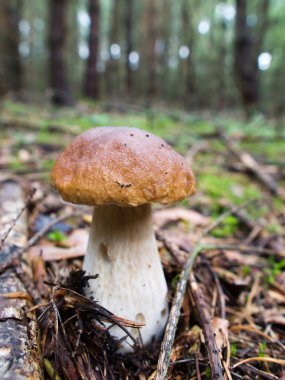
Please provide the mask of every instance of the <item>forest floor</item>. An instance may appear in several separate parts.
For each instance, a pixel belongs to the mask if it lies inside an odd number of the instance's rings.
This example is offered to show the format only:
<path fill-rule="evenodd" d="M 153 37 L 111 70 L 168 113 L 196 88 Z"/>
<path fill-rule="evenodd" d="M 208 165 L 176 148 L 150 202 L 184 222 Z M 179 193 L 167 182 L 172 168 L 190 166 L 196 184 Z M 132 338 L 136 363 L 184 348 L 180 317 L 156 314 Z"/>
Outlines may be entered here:
<path fill-rule="evenodd" d="M 54 368 L 58 370 L 57 379 L 103 378 L 110 379 L 248 379 L 285 379 L 285 135 L 285 127 L 257 116 L 246 123 L 240 115 L 221 114 L 217 117 L 209 114 L 189 114 L 181 112 L 139 111 L 126 112 L 124 108 L 97 106 L 85 103 L 73 109 L 55 109 L 47 106 L 29 105 L 7 101 L 1 104 L 0 123 L 0 180 L 15 179 L 27 188 L 37 190 L 27 203 L 29 235 L 28 259 L 33 267 L 33 284 L 30 295 L 38 306 L 38 319 L 46 378 L 53 378 Z M 197 180 L 197 194 L 173 207 L 154 206 L 154 220 L 157 239 L 169 290 L 169 305 L 179 309 L 179 292 L 184 274 L 189 281 L 182 302 L 175 338 L 172 346 L 171 337 L 177 322 L 171 317 L 166 335 L 167 347 L 160 343 L 146 349 L 136 349 L 134 353 L 123 356 L 117 353 L 116 344 L 103 325 L 96 332 L 90 326 L 93 316 L 105 320 L 92 303 L 87 305 L 90 312 L 85 321 L 81 316 L 87 301 L 80 297 L 84 283 L 81 272 L 69 273 L 80 270 L 87 241 L 91 215 L 90 208 L 80 208 L 62 202 L 54 189 L 50 187 L 49 174 L 56 157 L 77 134 L 93 126 L 122 125 L 142 128 L 159 135 L 184 156 L 193 169 Z M 193 270 L 188 260 L 194 251 L 197 255 Z M 69 290 L 76 292 L 75 299 L 66 296 Z"/>

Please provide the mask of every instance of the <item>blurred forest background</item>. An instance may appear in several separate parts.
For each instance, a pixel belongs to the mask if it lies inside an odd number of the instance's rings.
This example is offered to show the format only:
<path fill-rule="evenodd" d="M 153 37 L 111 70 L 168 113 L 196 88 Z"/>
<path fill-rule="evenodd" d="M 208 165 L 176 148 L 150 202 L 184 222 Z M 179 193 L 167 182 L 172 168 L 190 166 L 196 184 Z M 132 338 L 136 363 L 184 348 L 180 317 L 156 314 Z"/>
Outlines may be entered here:
<path fill-rule="evenodd" d="M 43 365 L 46 379 L 100 379 L 99 372 L 109 379 L 154 379 L 163 366 L 165 373 L 158 379 L 166 379 L 169 364 L 169 379 L 256 379 L 285 380 L 285 127 L 285 0 L 0 0 L 0 312 L 0 378 L 17 379 L 21 370 L 22 378 L 40 379 Z M 50 172 L 58 156 L 75 137 L 90 128 L 107 125 L 138 127 L 158 135 L 185 157 L 197 179 L 197 194 L 173 207 L 153 209 L 156 236 L 169 291 L 169 301 L 178 311 L 170 315 L 177 316 L 180 308 L 175 295 L 184 299 L 179 320 L 168 322 L 174 326 L 171 344 L 161 344 L 123 358 L 109 341 L 109 328 L 98 338 L 83 305 L 69 297 L 69 304 L 63 302 L 65 295 L 51 290 L 52 283 L 67 284 L 68 290 L 83 291 L 82 277 L 73 282 L 70 273 L 81 268 L 91 221 L 91 210 L 64 203 L 50 184 Z M 40 345 L 30 339 L 38 335 L 27 324 L 32 310 L 31 322 L 40 334 Z M 194 269 L 186 263 L 199 252 Z M 188 277 L 188 283 L 185 295 L 181 290 Z M 167 346 L 169 356 L 164 355 Z"/>
<path fill-rule="evenodd" d="M 123 0 L 71 0 L 59 0 L 38 1 L 10 0 L 0 2 L 0 95 L 12 92 L 25 99 L 44 95 L 56 104 L 71 105 L 78 99 L 85 97 L 109 101 L 118 99 L 145 107 L 156 105 L 169 105 L 187 110 L 212 109 L 234 109 L 242 107 L 248 112 L 257 110 L 269 114 L 282 115 L 285 107 L 285 49 L 284 45 L 285 27 L 285 0 L 230 0 L 226 1 L 170 0 L 145 1 Z"/>

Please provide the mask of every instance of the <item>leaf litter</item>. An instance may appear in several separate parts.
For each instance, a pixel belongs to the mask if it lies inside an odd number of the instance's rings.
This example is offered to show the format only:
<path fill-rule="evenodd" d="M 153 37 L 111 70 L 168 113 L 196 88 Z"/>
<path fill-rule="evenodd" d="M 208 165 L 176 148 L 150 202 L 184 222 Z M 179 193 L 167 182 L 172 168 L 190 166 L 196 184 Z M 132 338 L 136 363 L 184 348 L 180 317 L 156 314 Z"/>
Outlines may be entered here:
<path fill-rule="evenodd" d="M 268 175 L 265 179 L 262 194 L 257 201 L 237 205 L 226 199 L 225 193 L 211 195 L 206 188 L 202 188 L 192 202 L 191 211 L 189 204 L 173 208 L 156 209 L 154 213 L 154 219 L 158 244 L 169 288 L 169 302 L 171 306 L 185 263 L 201 239 L 203 246 L 196 260 L 184 293 L 173 344 L 170 348 L 166 379 L 200 379 L 217 378 L 240 379 L 285 379 L 285 312 L 284 269 L 283 262 L 285 255 L 284 206 L 275 196 L 284 193 L 280 190 L 281 166 L 269 174 L 275 177 L 274 187 L 266 190 Z M 34 282 L 30 296 L 35 299 L 46 378 L 63 379 L 158 379 L 158 359 L 163 349 L 160 342 L 146 348 L 141 346 L 139 341 L 134 341 L 134 352 L 124 355 L 117 352 L 120 342 L 111 335 L 109 326 L 114 323 L 124 329 L 134 323 L 113 314 L 95 301 L 84 297 L 84 287 L 88 285 L 88 280 L 81 268 L 91 215 L 84 208 L 80 213 L 69 205 L 62 204 L 57 196 L 47 188 L 47 183 L 41 179 L 41 171 L 47 172 L 45 165 L 33 163 L 34 158 L 27 147 L 17 158 L 22 167 L 9 165 L 1 155 L 5 177 L 12 172 L 23 173 L 31 188 L 37 188 L 33 204 L 30 208 L 30 232 L 31 240 L 37 234 L 37 239 L 31 241 L 29 252 L 34 274 Z M 61 225 L 43 231 L 44 226 L 37 227 L 35 222 L 44 216 L 51 220 L 63 217 L 58 222 L 67 224 L 66 239 L 61 242 L 60 234 L 54 233 L 54 241 L 48 238 L 48 232 L 61 230 Z M 223 153 L 215 163 L 215 155 L 211 156 L 211 164 L 227 172 L 234 182 L 234 174 L 228 164 L 234 158 L 230 154 L 229 146 L 225 146 Z M 39 155 L 46 161 L 53 159 L 61 147 L 42 145 L 37 147 Z M 196 172 L 204 171 L 209 159 L 209 150 L 197 152 Z M 263 163 L 255 161 L 251 169 L 258 181 L 262 178 Z M 235 217 L 234 228 L 221 229 L 215 234 L 215 229 L 233 221 L 226 218 L 230 215 Z M 240 165 L 233 168 L 246 177 L 247 173 L 240 155 Z M 269 209 L 263 216 L 252 217 L 261 208 Z M 242 192 L 241 184 L 236 184 L 235 197 L 239 197 Z M 39 170 L 30 177 L 29 168 L 34 172 L 35 166 Z M 214 373 L 215 368 L 220 367 L 222 374 Z M 7 154 L 11 162 L 13 156 L 10 150 Z M 241 151 L 234 150 L 235 160 Z M 13 148 L 13 138 L 8 142 Z M 229 139 L 224 139 L 225 145 L 229 144 Z"/>

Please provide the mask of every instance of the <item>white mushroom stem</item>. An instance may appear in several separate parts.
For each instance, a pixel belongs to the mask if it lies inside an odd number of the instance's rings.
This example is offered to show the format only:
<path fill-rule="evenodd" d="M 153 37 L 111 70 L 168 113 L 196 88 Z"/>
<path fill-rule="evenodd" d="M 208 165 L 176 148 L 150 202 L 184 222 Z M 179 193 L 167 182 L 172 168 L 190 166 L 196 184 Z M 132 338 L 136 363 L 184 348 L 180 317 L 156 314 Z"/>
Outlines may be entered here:
<path fill-rule="evenodd" d="M 90 281 L 89 295 L 94 297 L 103 306 L 116 315 L 127 319 L 146 324 L 139 330 L 144 346 L 162 335 L 168 317 L 167 294 L 167 287 L 160 260 L 154 233 L 150 204 L 137 207 L 119 207 L 114 205 L 102 206 L 94 209 L 93 218 L 87 250 L 84 262 L 84 269 L 90 274 L 99 274 L 99 278 Z M 119 327 L 114 327 L 109 331 L 115 336 L 121 338 L 126 335 Z M 123 344 L 123 351 L 129 351 L 131 342 L 129 338 Z M 139 336 L 138 329 L 131 328 L 130 332 L 135 337 Z"/>

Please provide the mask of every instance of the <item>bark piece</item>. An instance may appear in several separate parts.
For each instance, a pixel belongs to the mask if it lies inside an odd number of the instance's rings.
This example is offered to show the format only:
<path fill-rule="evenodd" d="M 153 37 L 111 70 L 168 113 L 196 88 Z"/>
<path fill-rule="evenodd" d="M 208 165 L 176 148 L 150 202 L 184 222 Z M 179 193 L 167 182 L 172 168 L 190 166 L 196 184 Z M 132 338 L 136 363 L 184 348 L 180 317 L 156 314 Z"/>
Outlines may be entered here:
<path fill-rule="evenodd" d="M 26 238 L 27 234 L 27 214 L 22 190 L 19 184 L 14 181 L 6 181 L 0 184 L 0 202 L 1 208 L 0 219 L 1 235 L 6 239 L 3 243 L 3 247 L 0 252 L 0 378 L 4 380 L 34 379 L 37 380 L 43 378 L 40 362 L 41 359 L 39 351 L 37 328 L 35 313 L 27 313 L 33 305 L 33 303 L 22 280 L 22 275 L 31 278 L 31 273 L 28 267 L 24 262 L 24 257 L 19 258 L 20 253 L 27 242 Z"/>

